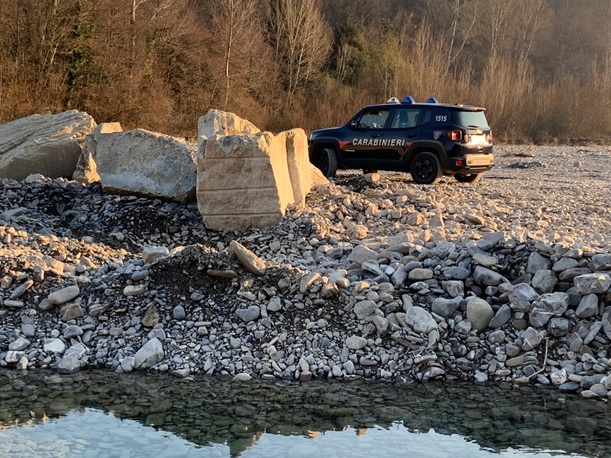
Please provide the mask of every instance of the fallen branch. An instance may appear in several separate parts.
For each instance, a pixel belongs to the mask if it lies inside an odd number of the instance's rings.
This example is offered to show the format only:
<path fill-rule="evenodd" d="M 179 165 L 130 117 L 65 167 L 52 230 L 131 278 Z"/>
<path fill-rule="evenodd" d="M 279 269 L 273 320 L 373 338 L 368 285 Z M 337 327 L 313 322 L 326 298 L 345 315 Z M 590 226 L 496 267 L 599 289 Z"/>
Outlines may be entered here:
<path fill-rule="evenodd" d="M 549 337 L 548 337 L 544 339 L 546 340 L 544 359 L 543 363 L 543 367 L 539 370 L 528 376 L 529 379 L 536 375 L 542 373 L 545 369 L 546 364 L 548 355 L 549 339 Z"/>

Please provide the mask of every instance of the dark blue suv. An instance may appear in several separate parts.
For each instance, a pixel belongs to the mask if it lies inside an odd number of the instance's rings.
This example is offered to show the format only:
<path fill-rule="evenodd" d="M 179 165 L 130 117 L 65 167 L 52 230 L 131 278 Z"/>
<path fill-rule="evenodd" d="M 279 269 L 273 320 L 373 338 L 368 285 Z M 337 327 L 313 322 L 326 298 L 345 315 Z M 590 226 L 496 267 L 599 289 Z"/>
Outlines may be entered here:
<path fill-rule="evenodd" d="M 385 104 L 367 106 L 362 109 L 342 127 L 316 130 L 311 132 L 309 139 L 309 149 L 310 161 L 328 177 L 333 177 L 338 169 L 361 169 L 365 172 L 382 170 L 410 172 L 414 181 L 420 184 L 433 184 L 438 182 L 443 175 L 454 176 L 458 181 L 470 183 L 477 181 L 482 173 L 490 169 L 494 163 L 492 151 L 492 135 L 482 107 L 439 103 L 433 97 L 425 103 L 415 103 L 412 97 L 408 96 L 401 101 L 393 97 Z"/>

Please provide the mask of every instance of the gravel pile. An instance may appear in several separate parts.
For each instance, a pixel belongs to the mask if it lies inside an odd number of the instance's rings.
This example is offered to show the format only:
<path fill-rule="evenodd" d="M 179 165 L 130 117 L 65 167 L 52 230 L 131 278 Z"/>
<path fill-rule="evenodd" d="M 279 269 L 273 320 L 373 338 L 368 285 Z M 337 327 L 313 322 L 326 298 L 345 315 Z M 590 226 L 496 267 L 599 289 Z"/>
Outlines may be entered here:
<path fill-rule="evenodd" d="M 465 185 L 448 178 L 433 187 L 414 185 L 407 174 L 341 172 L 334 183 L 314 189 L 305 209 L 292 209 L 280 226 L 238 234 L 206 231 L 194 204 L 186 206 L 130 196 L 106 196 L 98 186 L 32 176 L 21 182 L 0 179 L 0 365 L 22 368 L 53 368 L 65 374 L 93 366 L 123 372 L 150 368 L 185 376 L 194 373 L 299 380 L 357 377 L 387 380 L 444 378 L 503 383 L 552 385 L 593 398 L 610 398 L 611 286 L 611 150 L 604 146 L 574 147 L 497 146 L 497 165 L 476 185 Z"/>

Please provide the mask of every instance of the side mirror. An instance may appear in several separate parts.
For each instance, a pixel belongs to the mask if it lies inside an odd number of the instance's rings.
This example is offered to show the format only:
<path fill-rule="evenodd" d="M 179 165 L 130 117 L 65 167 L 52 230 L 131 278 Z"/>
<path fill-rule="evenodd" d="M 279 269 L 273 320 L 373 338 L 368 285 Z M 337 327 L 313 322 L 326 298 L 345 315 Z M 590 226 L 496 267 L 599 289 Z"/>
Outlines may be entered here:
<path fill-rule="evenodd" d="M 352 120 L 349 125 L 349 128 L 354 130 L 358 130 L 358 121 L 354 120 Z"/>

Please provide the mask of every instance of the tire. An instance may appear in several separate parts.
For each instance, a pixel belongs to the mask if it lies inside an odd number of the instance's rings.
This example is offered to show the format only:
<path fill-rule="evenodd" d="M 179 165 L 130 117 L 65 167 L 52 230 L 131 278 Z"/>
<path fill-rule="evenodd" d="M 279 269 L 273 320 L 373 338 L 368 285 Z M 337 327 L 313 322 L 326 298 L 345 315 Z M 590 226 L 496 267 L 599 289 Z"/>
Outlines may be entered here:
<path fill-rule="evenodd" d="M 316 165 L 326 177 L 333 177 L 336 175 L 338 164 L 337 160 L 337 156 L 334 150 L 330 148 L 324 148 L 320 153 Z"/>
<path fill-rule="evenodd" d="M 465 175 L 457 174 L 454 176 L 457 181 L 463 183 L 474 183 L 478 182 L 481 178 L 481 173 L 475 173 L 473 174 L 467 174 Z"/>
<path fill-rule="evenodd" d="M 410 170 L 411 175 L 414 181 L 419 184 L 434 184 L 438 183 L 443 175 L 439 159 L 436 155 L 430 152 L 421 152 L 416 155 L 412 162 Z"/>

